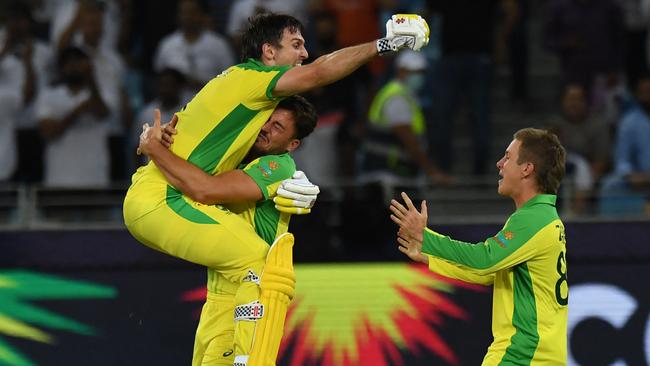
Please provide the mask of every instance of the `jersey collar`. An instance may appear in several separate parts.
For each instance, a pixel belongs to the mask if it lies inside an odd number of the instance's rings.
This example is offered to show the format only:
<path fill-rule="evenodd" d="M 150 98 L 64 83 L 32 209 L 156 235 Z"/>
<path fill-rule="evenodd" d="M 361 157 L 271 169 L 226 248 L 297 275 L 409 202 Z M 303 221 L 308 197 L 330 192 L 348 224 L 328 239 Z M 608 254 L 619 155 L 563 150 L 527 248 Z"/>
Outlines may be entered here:
<path fill-rule="evenodd" d="M 536 204 L 548 204 L 554 206 L 556 205 L 556 201 L 557 197 L 556 195 L 548 194 L 539 194 L 527 201 L 522 207 L 523 208 L 532 206 Z"/>

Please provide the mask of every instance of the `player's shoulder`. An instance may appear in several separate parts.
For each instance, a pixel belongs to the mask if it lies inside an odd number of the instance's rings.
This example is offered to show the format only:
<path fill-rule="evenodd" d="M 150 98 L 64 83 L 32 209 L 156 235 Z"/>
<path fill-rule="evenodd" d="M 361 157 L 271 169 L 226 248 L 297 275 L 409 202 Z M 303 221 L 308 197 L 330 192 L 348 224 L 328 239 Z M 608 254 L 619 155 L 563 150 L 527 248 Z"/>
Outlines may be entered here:
<path fill-rule="evenodd" d="M 509 221 L 517 225 L 522 225 L 527 227 L 540 229 L 552 222 L 559 219 L 559 215 L 555 206 L 555 200 L 554 196 L 548 195 L 539 195 L 534 202 L 529 202 L 519 209 L 510 217 Z"/>
<path fill-rule="evenodd" d="M 283 154 L 262 156 L 250 162 L 244 169 L 246 171 L 259 171 L 266 179 L 279 180 L 290 178 L 296 170 L 296 164 L 290 154 L 286 153 Z"/>
<path fill-rule="evenodd" d="M 258 165 L 262 164 L 271 166 L 275 169 L 282 167 L 293 168 L 295 171 L 295 161 L 289 153 L 282 153 L 284 154 L 270 155 L 265 155 L 258 158 L 252 161 L 249 165 Z"/>
<path fill-rule="evenodd" d="M 279 66 L 274 66 L 266 65 L 262 62 L 256 59 L 250 58 L 243 62 L 234 66 L 239 69 L 245 71 L 254 72 L 269 73 L 284 72 L 292 67 L 287 65 Z"/>

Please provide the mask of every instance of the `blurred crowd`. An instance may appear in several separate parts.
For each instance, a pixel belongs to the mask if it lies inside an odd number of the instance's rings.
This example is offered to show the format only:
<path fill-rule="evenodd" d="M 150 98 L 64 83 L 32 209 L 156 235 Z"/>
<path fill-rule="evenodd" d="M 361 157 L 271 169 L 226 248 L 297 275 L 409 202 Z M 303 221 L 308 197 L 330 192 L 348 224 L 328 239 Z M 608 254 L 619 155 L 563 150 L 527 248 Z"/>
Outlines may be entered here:
<path fill-rule="evenodd" d="M 431 44 L 420 53 L 408 52 L 376 60 L 337 83 L 304 95 L 315 105 L 319 113 L 318 128 L 294 157 L 314 182 L 325 186 L 344 181 L 363 183 L 428 181 L 441 185 L 454 185 L 459 159 L 471 159 L 470 173 L 478 177 L 493 173 L 491 145 L 495 130 L 492 96 L 497 69 L 508 69 L 509 104 L 514 108 L 531 105 L 530 46 L 537 43 L 558 59 L 557 116 L 539 120 L 532 109 L 519 128 L 534 124 L 555 130 L 568 151 L 568 180 L 573 188 L 573 209 L 577 212 L 650 213 L 650 89 L 649 56 L 650 0 L 240 0 L 4 0 L 0 4 L 0 181 L 42 184 L 51 187 L 100 187 L 126 183 L 134 170 L 145 161 L 134 153 L 142 123 L 152 120 L 154 108 L 159 108 L 165 121 L 184 106 L 205 83 L 230 66 L 240 62 L 238 51 L 241 31 L 250 16 L 265 11 L 293 14 L 305 24 L 305 37 L 311 61 L 333 50 L 379 38 L 384 34 L 384 22 L 391 14 L 403 12 L 423 14 L 431 28 Z M 454 156 L 454 126 L 463 115 L 469 120 L 471 148 L 463 157 Z M 542 24 L 541 37 L 530 37 L 532 18 Z"/>

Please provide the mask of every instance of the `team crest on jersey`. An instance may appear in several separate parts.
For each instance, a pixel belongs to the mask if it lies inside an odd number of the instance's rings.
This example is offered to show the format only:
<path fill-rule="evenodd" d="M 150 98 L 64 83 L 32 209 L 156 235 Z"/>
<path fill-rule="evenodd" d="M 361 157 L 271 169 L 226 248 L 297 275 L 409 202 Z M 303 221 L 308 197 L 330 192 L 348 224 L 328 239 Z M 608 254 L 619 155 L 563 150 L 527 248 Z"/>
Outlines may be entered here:
<path fill-rule="evenodd" d="M 276 170 L 279 166 L 279 164 L 275 161 L 270 161 L 269 164 L 269 168 L 272 170 Z"/>
<path fill-rule="evenodd" d="M 272 173 L 271 169 L 263 166 L 262 165 L 258 165 L 258 168 L 263 176 L 266 178 L 269 178 Z"/>
<path fill-rule="evenodd" d="M 505 248 L 503 249 L 507 248 L 507 242 L 515 237 L 515 234 L 511 231 L 507 230 L 509 231 L 501 232 L 492 238 L 497 242 L 497 243 L 500 247 Z"/>
<path fill-rule="evenodd" d="M 505 249 L 507 247 L 506 243 L 508 239 L 507 238 L 505 234 L 500 232 L 496 235 L 493 238 L 500 247 Z"/>

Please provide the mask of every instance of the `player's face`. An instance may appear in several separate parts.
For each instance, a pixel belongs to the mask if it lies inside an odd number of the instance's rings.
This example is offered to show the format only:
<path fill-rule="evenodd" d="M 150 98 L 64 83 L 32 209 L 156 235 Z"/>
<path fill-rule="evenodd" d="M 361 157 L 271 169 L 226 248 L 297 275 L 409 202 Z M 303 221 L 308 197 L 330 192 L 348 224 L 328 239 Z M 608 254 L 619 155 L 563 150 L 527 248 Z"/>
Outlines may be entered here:
<path fill-rule="evenodd" d="M 523 176 L 523 170 L 528 163 L 517 164 L 519 157 L 519 150 L 521 143 L 521 141 L 514 139 L 507 148 L 504 155 L 496 164 L 499 171 L 499 176 L 501 177 L 498 182 L 498 194 L 505 196 L 511 196 L 517 193 L 519 190 L 520 183 Z"/>
<path fill-rule="evenodd" d="M 276 109 L 263 126 L 255 142 L 254 147 L 261 155 L 277 154 L 281 154 L 295 149 L 300 142 L 293 137 L 296 135 L 295 120 L 293 113 L 284 109 Z"/>
<path fill-rule="evenodd" d="M 275 52 L 274 57 L 274 61 L 275 65 L 283 66 L 286 65 L 294 66 L 299 65 L 308 57 L 308 53 L 305 47 L 305 41 L 300 31 L 296 31 L 295 33 L 291 33 L 288 28 L 284 28 L 283 35 L 279 45 L 283 46 L 279 48 L 274 48 Z"/>

